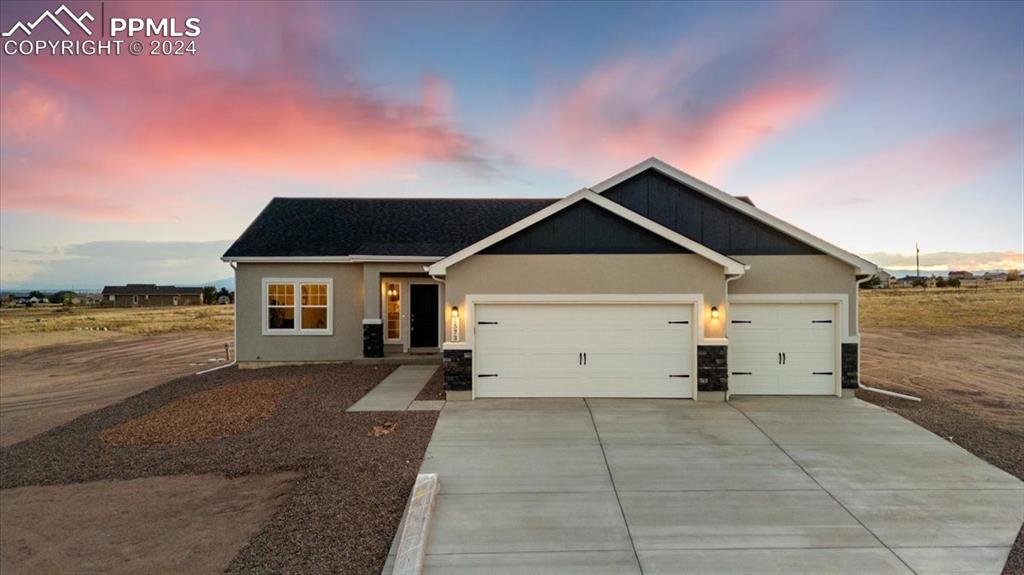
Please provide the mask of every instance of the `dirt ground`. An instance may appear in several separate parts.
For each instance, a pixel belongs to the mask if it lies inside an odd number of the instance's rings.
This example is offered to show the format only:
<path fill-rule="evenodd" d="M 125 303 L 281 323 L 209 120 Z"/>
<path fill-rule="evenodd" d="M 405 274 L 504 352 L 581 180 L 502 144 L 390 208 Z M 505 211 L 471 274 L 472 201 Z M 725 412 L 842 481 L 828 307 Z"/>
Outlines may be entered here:
<path fill-rule="evenodd" d="M 220 551 L 207 564 L 230 573 L 380 573 L 435 424 L 437 412 L 350 412 L 345 411 L 395 369 L 389 366 L 311 365 L 247 370 L 232 368 L 179 378 L 83 416 L 22 442 L 0 449 L 0 504 L 8 492 L 30 487 L 81 485 L 99 481 L 127 481 L 150 477 L 209 475 L 235 477 L 259 477 L 286 472 L 299 473 L 276 512 L 253 527 L 250 523 L 219 528 L 246 531 L 249 543 L 235 550 L 233 559 L 224 567 Z M 187 398 L 210 398 L 211 392 L 236 390 L 245 385 L 268 387 L 283 385 L 295 389 L 280 397 L 271 415 L 230 435 L 207 439 L 185 438 L 182 442 L 135 445 L 111 445 L 102 440 L 103 433 L 130 421 L 143 419 Z M 191 425 L 191 415 L 174 409 L 179 418 L 161 416 L 159 424 L 170 430 Z M 134 541 L 128 531 L 105 532 L 110 541 L 132 545 Z M 135 572 L 191 572 L 174 565 L 156 565 Z M 186 523 L 168 525 L 163 536 L 177 541 L 186 536 L 171 531 L 190 528 Z M 208 411 L 210 428 L 224 429 L 220 411 Z M 127 515 L 123 521 L 145 522 L 147 517 Z M 205 505 L 226 510 L 215 498 Z M 392 430 L 386 434 L 372 433 L 379 426 Z M 185 512 L 196 506 L 183 501 Z M 106 529 L 98 524 L 98 538 Z"/>
<path fill-rule="evenodd" d="M 103 481 L 60 486 L 26 487 L 0 491 L 0 559 L 5 575 L 55 573 L 221 573 L 245 544 L 277 510 L 298 474 L 282 473 L 229 479 L 217 475 L 156 477 L 122 481 Z"/>
<path fill-rule="evenodd" d="M 923 330 L 863 329 L 862 334 L 862 384 L 920 396 L 948 404 L 949 408 L 968 416 L 980 418 L 999 428 L 1012 431 L 1024 431 L 1024 337 L 981 330 L 966 330 L 945 333 Z"/>
<path fill-rule="evenodd" d="M 120 336 L 97 342 L 50 346 L 30 351 L 0 353 L 0 446 L 7 446 L 35 435 L 85 414 L 177 377 L 216 365 L 225 358 L 224 344 L 234 342 L 231 332 L 193 332 L 148 336 Z M 36 337 L 50 334 L 31 334 Z"/>

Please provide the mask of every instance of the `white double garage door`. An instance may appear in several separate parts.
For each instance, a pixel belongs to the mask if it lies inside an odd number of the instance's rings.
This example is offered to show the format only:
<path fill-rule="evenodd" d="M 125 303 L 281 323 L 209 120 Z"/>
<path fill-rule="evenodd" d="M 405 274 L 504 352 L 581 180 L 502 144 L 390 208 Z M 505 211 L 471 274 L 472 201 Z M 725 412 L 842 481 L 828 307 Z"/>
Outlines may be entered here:
<path fill-rule="evenodd" d="M 474 383 L 475 397 L 616 397 L 693 398 L 697 374 L 696 347 L 698 323 L 694 303 L 488 303 L 475 305 Z M 836 306 L 832 304 L 736 304 L 729 307 L 729 394 L 834 394 L 836 389 Z"/>

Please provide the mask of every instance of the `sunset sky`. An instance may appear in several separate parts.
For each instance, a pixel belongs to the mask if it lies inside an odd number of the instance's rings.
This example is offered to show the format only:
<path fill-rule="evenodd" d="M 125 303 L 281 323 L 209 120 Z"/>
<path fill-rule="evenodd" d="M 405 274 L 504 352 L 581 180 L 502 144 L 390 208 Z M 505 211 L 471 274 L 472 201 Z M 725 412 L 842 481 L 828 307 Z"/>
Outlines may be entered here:
<path fill-rule="evenodd" d="M 1024 266 L 1024 3 L 676 4 L 269 4 L 107 1 L 106 15 L 201 18 L 196 56 L 0 56 L 0 288 L 88 286 L 127 282 L 200 283 L 232 275 L 218 257 L 272 196 L 558 197 L 595 183 L 654 155 L 734 195 L 750 195 L 759 207 L 883 266 L 906 268 L 919 241 L 926 269 L 988 269 Z M 61 2 L 2 2 L 0 24 L 3 31 Z M 100 15 L 100 2 L 65 2 L 72 10 Z M 41 26 L 32 39 L 65 37 Z"/>

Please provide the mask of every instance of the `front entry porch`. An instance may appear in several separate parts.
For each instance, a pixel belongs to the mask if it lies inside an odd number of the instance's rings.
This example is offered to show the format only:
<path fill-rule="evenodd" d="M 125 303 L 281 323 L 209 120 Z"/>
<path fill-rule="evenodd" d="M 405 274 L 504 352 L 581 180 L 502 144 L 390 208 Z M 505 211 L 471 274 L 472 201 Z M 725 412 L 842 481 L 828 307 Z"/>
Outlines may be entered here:
<path fill-rule="evenodd" d="M 443 315 L 444 285 L 422 272 L 422 266 L 410 266 L 406 264 L 367 265 L 364 272 L 365 313 L 363 323 L 363 359 L 389 359 L 396 363 L 441 363 L 440 345 L 443 340 Z M 409 268 L 418 269 L 416 274 Z"/>

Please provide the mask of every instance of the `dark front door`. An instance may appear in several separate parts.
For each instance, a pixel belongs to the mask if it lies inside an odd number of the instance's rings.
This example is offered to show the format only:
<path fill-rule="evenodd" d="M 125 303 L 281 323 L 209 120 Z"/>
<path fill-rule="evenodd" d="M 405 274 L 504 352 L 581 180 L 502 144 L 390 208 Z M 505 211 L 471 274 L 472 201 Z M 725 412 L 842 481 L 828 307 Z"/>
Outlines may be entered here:
<path fill-rule="evenodd" d="M 410 327 L 410 347 L 438 347 L 438 286 L 434 284 L 411 284 L 410 289 L 411 304 Z"/>

